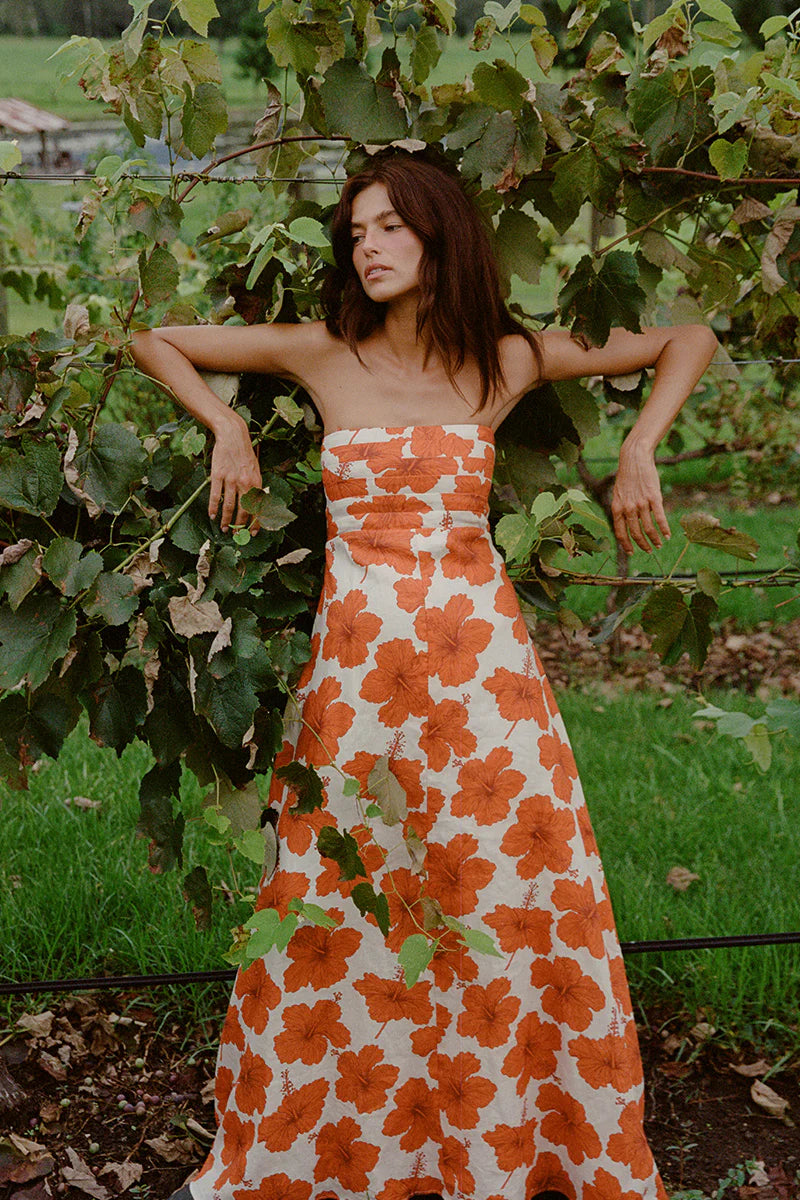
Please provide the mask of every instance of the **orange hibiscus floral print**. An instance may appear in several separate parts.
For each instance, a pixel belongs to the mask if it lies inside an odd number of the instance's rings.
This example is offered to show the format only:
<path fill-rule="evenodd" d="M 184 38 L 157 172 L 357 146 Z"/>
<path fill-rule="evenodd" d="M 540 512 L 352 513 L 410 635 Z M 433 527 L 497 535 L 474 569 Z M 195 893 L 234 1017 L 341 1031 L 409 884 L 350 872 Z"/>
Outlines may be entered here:
<path fill-rule="evenodd" d="M 277 866 L 261 881 L 256 906 L 285 920 L 295 899 L 304 904 L 287 946 L 272 949 L 238 974 L 222 1036 L 215 1090 L 218 1130 L 206 1163 L 192 1182 L 193 1200 L 400 1200 L 427 1193 L 460 1200 L 528 1200 L 546 1190 L 574 1200 L 666 1200 L 643 1130 L 643 1083 L 628 990 L 602 870 L 569 741 L 488 523 L 494 437 L 485 425 L 465 424 L 336 430 L 326 433 L 320 451 L 328 530 L 323 588 L 310 639 L 311 653 L 287 708 L 276 768 L 295 762 L 317 770 L 322 806 L 305 813 L 290 785 L 274 770 L 268 797 L 277 835 Z M 316 846 L 324 829 L 350 834 L 364 868 L 345 870 Z M 411 966 L 420 935 L 431 939 L 432 960 L 409 987 L 399 959 Z M 369 886 L 389 911 L 389 935 L 353 902 L 369 903 Z M 395 812 L 384 809 L 388 784 L 396 801 Z"/>

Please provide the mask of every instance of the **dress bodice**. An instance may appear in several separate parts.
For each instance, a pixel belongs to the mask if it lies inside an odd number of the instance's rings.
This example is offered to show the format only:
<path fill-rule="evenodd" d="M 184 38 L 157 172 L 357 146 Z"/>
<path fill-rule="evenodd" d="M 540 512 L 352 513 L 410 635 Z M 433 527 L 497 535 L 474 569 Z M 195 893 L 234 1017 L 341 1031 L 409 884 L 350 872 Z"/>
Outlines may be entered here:
<path fill-rule="evenodd" d="M 329 518 L 335 530 L 352 529 L 377 516 L 402 523 L 406 518 L 416 525 L 437 526 L 450 514 L 463 513 L 462 519 L 486 518 L 494 461 L 493 431 L 487 426 L 472 424 L 450 424 L 401 427 L 369 427 L 338 430 L 324 436 L 322 451 L 323 480 L 328 504 Z"/>

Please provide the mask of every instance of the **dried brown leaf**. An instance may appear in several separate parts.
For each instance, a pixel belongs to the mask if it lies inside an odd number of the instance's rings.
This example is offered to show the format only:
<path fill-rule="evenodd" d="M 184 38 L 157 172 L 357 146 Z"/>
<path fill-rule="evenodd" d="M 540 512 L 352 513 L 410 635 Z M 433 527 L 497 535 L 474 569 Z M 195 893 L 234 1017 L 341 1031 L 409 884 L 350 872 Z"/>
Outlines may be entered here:
<path fill-rule="evenodd" d="M 110 1200 L 111 1194 L 95 1177 L 88 1165 L 72 1148 L 69 1147 L 65 1150 L 71 1165 L 62 1167 L 61 1172 L 65 1182 L 69 1185 L 82 1191 L 98 1200 Z"/>
<path fill-rule="evenodd" d="M 760 1059 L 755 1062 L 747 1064 L 743 1063 L 735 1064 L 730 1064 L 732 1070 L 743 1076 L 752 1078 L 766 1073 L 770 1069 L 770 1065 L 765 1059 Z"/>
<path fill-rule="evenodd" d="M 755 1080 L 751 1086 L 750 1093 L 753 1100 L 758 1106 L 771 1115 L 780 1118 L 785 1118 L 789 1107 L 789 1102 L 781 1096 L 770 1087 L 759 1080 Z"/>
<path fill-rule="evenodd" d="M 140 1181 L 143 1171 L 142 1165 L 130 1162 L 122 1162 L 118 1163 L 109 1163 L 99 1172 L 100 1176 L 111 1175 L 117 1184 L 115 1191 L 119 1194 L 123 1193 L 132 1185 Z"/>
<path fill-rule="evenodd" d="M 171 597 L 168 607 L 173 628 L 178 635 L 190 638 L 196 635 L 210 632 L 216 634 L 225 624 L 216 600 L 194 602 L 190 594 L 183 597 Z"/>
<path fill-rule="evenodd" d="M 699 881 L 700 876 L 686 868 L 681 866 L 674 866 L 668 873 L 666 879 L 666 883 L 671 886 L 677 891 L 687 891 L 692 882 Z"/>
<path fill-rule="evenodd" d="M 195 1147 L 193 1142 L 189 1139 L 170 1139 L 162 1135 L 154 1138 L 145 1140 L 145 1144 L 151 1148 L 157 1155 L 166 1161 L 187 1164 L 193 1160 Z"/>
<path fill-rule="evenodd" d="M 24 1014 L 16 1021 L 16 1026 L 31 1034 L 34 1038 L 50 1036 L 54 1019 L 54 1012 L 47 1010 L 43 1012 L 35 1014 Z"/>

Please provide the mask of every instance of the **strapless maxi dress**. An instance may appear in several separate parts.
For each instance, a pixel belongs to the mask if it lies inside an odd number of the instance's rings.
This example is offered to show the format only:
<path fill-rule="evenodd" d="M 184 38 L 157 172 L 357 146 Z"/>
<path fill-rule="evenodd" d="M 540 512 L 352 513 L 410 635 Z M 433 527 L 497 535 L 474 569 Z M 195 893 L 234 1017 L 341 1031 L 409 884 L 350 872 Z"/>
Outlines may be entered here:
<path fill-rule="evenodd" d="M 302 923 L 284 952 L 273 950 L 239 973 L 222 1035 L 216 1079 L 218 1133 L 200 1174 L 190 1185 L 195 1200 L 407 1200 L 417 1192 L 473 1200 L 526 1200 L 552 1189 L 572 1200 L 667 1200 L 643 1131 L 643 1079 L 629 995 L 601 864 L 563 724 L 489 530 L 486 513 L 495 453 L 491 429 L 478 424 L 336 430 L 323 441 L 322 462 L 328 514 L 327 570 L 312 638 L 313 651 L 297 693 L 301 720 L 290 721 L 280 759 L 313 764 L 324 781 L 325 806 L 307 815 L 292 812 L 294 797 L 277 781 L 279 866 L 262 885 L 258 904 L 286 913 L 293 897 L 320 905 L 342 923 L 333 929 Z M 325 824 L 355 834 L 369 879 L 387 895 L 392 919 L 388 942 L 372 916 L 362 917 L 348 895 L 359 879 L 341 882 L 337 863 L 320 857 L 315 840 Z M 447 914 L 493 938 L 497 956 L 468 950 L 454 931 L 446 931 L 430 966 L 408 990 L 398 963 L 399 945 L 423 923 L 431 899 Z M 365 835 L 351 779 L 365 786 L 375 762 L 383 757 L 407 796 L 408 816 L 395 829 L 366 817 L 379 842 L 401 844 L 385 858 Z M 425 846 L 413 862 L 400 835 L 410 827 Z"/>

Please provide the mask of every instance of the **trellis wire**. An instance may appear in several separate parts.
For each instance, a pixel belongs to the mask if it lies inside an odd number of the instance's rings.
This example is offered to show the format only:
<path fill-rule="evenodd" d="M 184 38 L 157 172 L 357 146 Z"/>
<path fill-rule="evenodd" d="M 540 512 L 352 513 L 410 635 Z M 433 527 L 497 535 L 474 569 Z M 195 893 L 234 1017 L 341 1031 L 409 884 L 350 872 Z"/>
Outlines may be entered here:
<path fill-rule="evenodd" d="M 87 977 L 67 979 L 12 982 L 0 982 L 0 996 L 13 996 L 98 990 L 137 990 L 142 988 L 199 983 L 232 982 L 236 976 L 236 968 L 176 973 Z M 648 940 L 620 943 L 623 956 L 654 952 L 674 952 L 704 949 L 741 948 L 752 946 L 800 944 L 800 930 L 779 933 L 738 935 L 714 937 L 692 937 L 664 940 Z"/>

